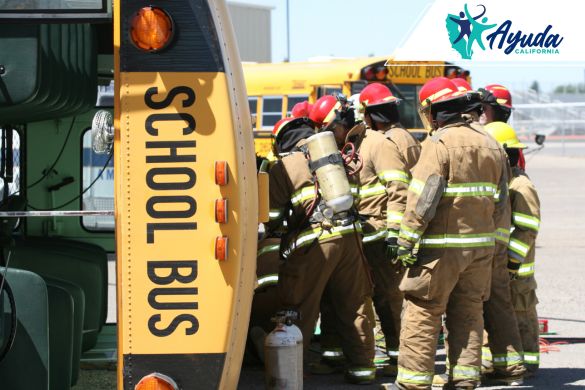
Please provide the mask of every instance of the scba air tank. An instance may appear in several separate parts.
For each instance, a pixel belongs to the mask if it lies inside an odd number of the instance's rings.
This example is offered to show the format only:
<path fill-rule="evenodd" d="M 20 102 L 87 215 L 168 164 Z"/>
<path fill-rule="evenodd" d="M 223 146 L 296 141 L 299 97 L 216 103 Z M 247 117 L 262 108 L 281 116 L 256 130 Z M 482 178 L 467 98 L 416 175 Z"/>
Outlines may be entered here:
<path fill-rule="evenodd" d="M 309 166 L 312 172 L 315 172 L 321 193 L 326 205 L 336 214 L 347 211 L 353 206 L 353 198 L 341 154 L 338 149 L 332 132 L 326 131 L 313 135 L 307 139 L 307 146 L 309 157 Z"/>
<path fill-rule="evenodd" d="M 299 390 L 303 388 L 303 338 L 300 329 L 291 322 L 289 318 L 281 317 L 276 318 L 277 325 L 273 331 L 266 336 L 264 347 L 265 368 L 266 372 L 265 380 L 267 389 L 292 390 Z"/>

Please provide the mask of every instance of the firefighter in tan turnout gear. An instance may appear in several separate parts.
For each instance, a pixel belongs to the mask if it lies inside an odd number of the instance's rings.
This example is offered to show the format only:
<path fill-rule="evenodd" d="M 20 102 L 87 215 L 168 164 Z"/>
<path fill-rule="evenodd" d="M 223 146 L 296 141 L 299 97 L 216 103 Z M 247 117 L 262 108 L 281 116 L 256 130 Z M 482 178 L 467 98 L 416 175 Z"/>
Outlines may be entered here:
<path fill-rule="evenodd" d="M 318 315 L 322 295 L 326 289 L 334 306 L 343 350 L 350 363 L 345 376 L 350 382 L 367 383 L 376 376 L 373 365 L 374 343 L 371 324 L 364 312 L 364 302 L 371 292 L 366 267 L 361 258 L 359 239 L 357 235 L 360 230 L 359 223 L 352 215 L 351 210 L 336 213 L 336 207 L 345 210 L 340 203 L 335 203 L 336 199 L 325 199 L 325 192 L 335 192 L 338 188 L 347 189 L 350 208 L 353 201 L 341 157 L 332 139 L 332 147 L 336 153 L 320 156 L 315 155 L 322 145 L 322 150 L 330 150 L 325 138 L 332 133 L 321 134 L 308 138 L 297 137 L 295 132 L 283 135 L 283 139 L 296 145 L 291 152 L 274 165 L 270 172 L 270 195 L 271 221 L 269 229 L 280 226 L 282 218 L 286 218 L 287 234 L 282 238 L 281 251 L 285 259 L 279 270 L 279 296 L 284 308 L 297 310 L 302 318 L 297 322 L 303 334 L 305 350 L 307 352 Z M 339 187 L 329 186 L 331 182 L 316 179 L 320 174 L 320 169 L 336 169 L 332 165 L 341 163 L 346 188 L 341 180 Z M 353 116 L 346 111 L 334 119 L 349 128 L 353 127 Z M 310 142 L 318 142 L 313 150 Z"/>
<path fill-rule="evenodd" d="M 535 187 L 520 165 L 522 160 L 522 149 L 527 147 L 519 141 L 512 127 L 502 122 L 494 122 L 487 125 L 486 129 L 503 145 L 508 155 L 513 174 L 509 188 L 513 227 L 508 246 L 508 269 L 512 278 L 510 283 L 512 299 L 522 343 L 524 362 L 528 375 L 533 375 L 539 367 L 539 327 L 536 308 L 538 301 L 536 295 L 537 284 L 534 277 L 535 263 L 535 241 L 540 227 L 540 201 Z M 494 354 L 494 366 L 497 358 Z"/>
<path fill-rule="evenodd" d="M 387 194 L 381 196 L 388 196 L 390 207 L 387 213 L 387 226 L 390 232 L 385 242 L 392 246 L 396 246 L 397 240 L 397 229 L 402 219 L 406 199 L 407 187 L 410 181 L 411 171 L 418 160 L 421 148 L 419 141 L 401 125 L 398 110 L 399 100 L 393 96 L 389 88 L 380 83 L 371 83 L 362 90 L 359 99 L 364 111 L 364 121 L 373 130 L 385 135 L 389 140 L 393 153 L 385 157 L 377 157 L 377 160 L 385 159 L 388 172 L 393 172 Z M 394 254 L 375 260 L 377 255 L 373 254 L 372 262 L 374 275 L 379 292 L 374 294 L 374 303 L 382 325 L 389 362 L 384 368 L 385 375 L 396 375 L 403 296 L 398 287 L 404 272 L 403 266 L 394 263 L 389 265 L 388 260 L 393 260 Z"/>
<path fill-rule="evenodd" d="M 424 145 L 409 188 L 407 205 L 400 229 L 398 259 L 408 269 L 399 287 L 405 293 L 405 301 L 398 362 L 398 376 L 393 388 L 414 389 L 430 389 L 434 372 L 434 362 L 442 314 L 446 313 L 449 342 L 449 387 L 472 388 L 479 383 L 483 327 L 482 306 L 489 284 L 495 241 L 495 219 L 501 211 L 507 195 L 507 179 L 504 156 L 497 142 L 484 132 L 473 128 L 462 118 L 461 113 L 468 102 L 468 96 L 447 79 L 440 77 L 427 82 L 420 91 L 421 117 L 433 132 L 430 138 Z M 496 193 L 500 199 L 496 204 Z"/>
<path fill-rule="evenodd" d="M 398 231 L 406 203 L 408 185 L 410 178 L 406 165 L 397 145 L 378 132 L 366 128 L 365 123 L 360 123 L 348 131 L 340 128 L 335 124 L 325 124 L 338 134 L 338 145 L 341 149 L 346 145 L 352 145 L 356 148 L 352 150 L 344 150 L 351 160 L 350 167 L 357 173 L 352 176 L 358 211 L 363 229 L 363 242 L 366 257 L 371 268 L 374 284 L 373 303 L 380 320 L 390 355 L 394 359 L 383 368 L 386 375 L 396 375 L 396 358 L 398 347 L 403 296 L 398 287 L 403 271 L 394 261 L 396 255 Z M 331 101 L 330 97 L 324 97 L 317 101 L 313 112 L 312 117 L 317 120 L 322 117 L 333 117 L 332 110 L 336 108 L 330 104 L 321 104 L 327 101 Z M 322 314 L 322 324 L 327 328 L 327 321 L 333 321 L 330 317 Z"/>

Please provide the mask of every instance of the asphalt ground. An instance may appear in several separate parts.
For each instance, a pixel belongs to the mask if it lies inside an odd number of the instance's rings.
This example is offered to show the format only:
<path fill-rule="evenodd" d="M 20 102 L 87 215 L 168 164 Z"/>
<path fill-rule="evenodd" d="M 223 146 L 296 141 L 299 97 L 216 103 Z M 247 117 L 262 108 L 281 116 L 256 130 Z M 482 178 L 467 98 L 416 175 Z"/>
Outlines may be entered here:
<path fill-rule="evenodd" d="M 585 388 L 585 176 L 585 142 L 547 142 L 542 150 L 527 155 L 527 171 L 537 188 L 541 201 L 542 223 L 537 243 L 536 261 L 537 265 L 536 276 L 539 286 L 537 291 L 540 302 L 537 308 L 540 318 L 549 320 L 549 330 L 557 334 L 546 337 L 551 343 L 561 342 L 567 344 L 553 345 L 550 352 L 541 354 L 541 368 L 536 377 L 525 381 L 525 385 L 517 387 L 480 387 L 484 389 L 572 389 Z M 78 385 L 73 388 L 98 390 L 114 389 L 115 371 L 89 371 L 83 370 Z M 305 389 L 348 389 L 356 387 L 344 383 L 342 374 L 325 376 L 307 376 L 304 381 Z M 265 387 L 262 366 L 247 365 L 242 370 L 239 389 L 257 389 Z M 115 263 L 110 261 L 110 274 L 108 322 L 115 322 Z M 444 355 L 438 350 L 436 372 L 443 372 Z M 362 386 L 358 388 L 368 389 L 378 388 L 379 384 L 388 382 L 390 378 L 378 377 L 375 385 Z"/>

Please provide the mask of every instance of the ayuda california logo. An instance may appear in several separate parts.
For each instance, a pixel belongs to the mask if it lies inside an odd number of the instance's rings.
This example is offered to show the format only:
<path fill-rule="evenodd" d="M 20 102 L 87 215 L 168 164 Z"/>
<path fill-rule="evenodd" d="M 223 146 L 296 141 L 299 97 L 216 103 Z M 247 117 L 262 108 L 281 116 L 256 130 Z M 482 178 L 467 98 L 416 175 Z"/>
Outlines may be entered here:
<path fill-rule="evenodd" d="M 520 30 L 513 32 L 512 27 L 512 20 L 507 20 L 499 25 L 495 23 L 490 24 L 486 12 L 486 7 L 480 3 L 470 12 L 466 3 L 463 10 L 456 15 L 448 14 L 446 21 L 446 25 L 451 45 L 464 59 L 471 59 L 474 53 L 474 46 L 478 46 L 482 50 L 487 50 L 483 38 L 483 33 L 496 27 L 495 31 L 491 31 L 485 38 L 490 50 L 504 50 L 505 55 L 516 54 L 559 54 L 559 46 L 565 37 L 551 33 L 553 26 L 549 24 L 541 33 L 524 33 Z"/>

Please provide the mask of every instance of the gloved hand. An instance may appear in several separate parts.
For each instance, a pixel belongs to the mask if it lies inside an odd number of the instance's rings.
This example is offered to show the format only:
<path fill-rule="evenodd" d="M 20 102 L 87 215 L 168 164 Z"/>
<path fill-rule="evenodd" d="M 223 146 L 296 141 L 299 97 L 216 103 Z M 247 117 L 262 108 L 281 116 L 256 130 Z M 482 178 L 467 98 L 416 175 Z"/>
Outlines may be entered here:
<path fill-rule="evenodd" d="M 404 248 L 406 247 L 399 246 L 397 250 L 397 260 L 401 262 L 405 267 L 411 267 L 415 265 L 419 259 L 412 253 L 412 249 Z"/>
<path fill-rule="evenodd" d="M 510 280 L 514 280 L 518 278 L 518 271 L 521 265 L 521 263 L 514 259 L 510 258 L 508 259 L 507 268 L 509 273 L 510 279 Z"/>
<path fill-rule="evenodd" d="M 386 249 L 386 258 L 394 262 L 397 256 L 397 253 L 399 246 L 397 242 L 397 237 L 389 237 L 385 239 Z"/>

